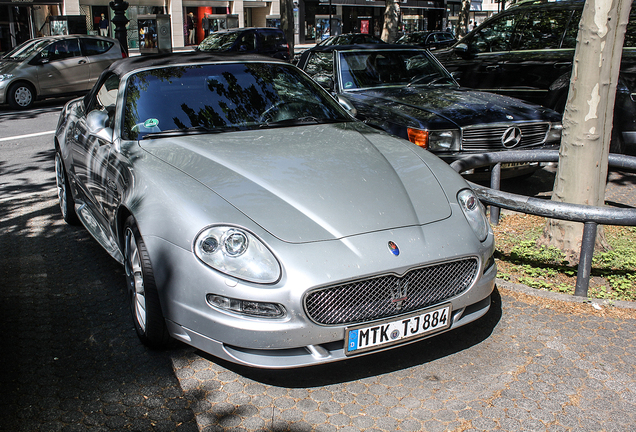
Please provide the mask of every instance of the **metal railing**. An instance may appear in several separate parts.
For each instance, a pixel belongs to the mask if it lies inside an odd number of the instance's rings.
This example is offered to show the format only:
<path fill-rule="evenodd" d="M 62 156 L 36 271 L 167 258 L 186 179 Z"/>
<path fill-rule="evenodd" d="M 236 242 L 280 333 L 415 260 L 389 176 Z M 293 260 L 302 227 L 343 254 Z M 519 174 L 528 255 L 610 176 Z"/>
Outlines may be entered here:
<path fill-rule="evenodd" d="M 558 162 L 559 152 L 555 150 L 515 150 L 469 155 L 450 164 L 459 173 L 469 170 L 491 166 L 491 188 L 471 183 L 471 187 L 475 190 L 482 202 L 490 206 L 491 222 L 496 225 L 498 221 L 500 208 L 549 218 L 584 223 L 584 228 L 574 296 L 587 297 L 594 249 L 598 225 L 636 226 L 636 209 L 624 209 L 573 204 L 519 195 L 500 191 L 501 163 L 546 162 Z M 610 169 L 631 172 L 636 172 L 636 157 L 614 154 L 610 154 L 608 162 Z"/>

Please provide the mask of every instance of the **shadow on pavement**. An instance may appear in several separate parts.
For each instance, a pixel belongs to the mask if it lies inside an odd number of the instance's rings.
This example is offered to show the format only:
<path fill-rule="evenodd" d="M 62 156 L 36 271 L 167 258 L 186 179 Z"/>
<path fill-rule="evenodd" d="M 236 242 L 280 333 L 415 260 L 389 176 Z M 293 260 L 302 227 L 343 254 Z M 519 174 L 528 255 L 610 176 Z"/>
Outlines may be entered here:
<path fill-rule="evenodd" d="M 0 202 L 0 277 L 2 281 L 0 292 L 0 323 L 2 330 L 0 357 L 0 430 L 12 431 L 109 429 L 114 430 L 198 430 L 189 402 L 185 397 L 174 374 L 168 352 L 156 352 L 143 347 L 138 340 L 134 331 L 124 293 L 125 281 L 122 268 L 81 228 L 71 227 L 62 222 L 54 195 L 45 200 L 41 196 L 19 201 Z"/>

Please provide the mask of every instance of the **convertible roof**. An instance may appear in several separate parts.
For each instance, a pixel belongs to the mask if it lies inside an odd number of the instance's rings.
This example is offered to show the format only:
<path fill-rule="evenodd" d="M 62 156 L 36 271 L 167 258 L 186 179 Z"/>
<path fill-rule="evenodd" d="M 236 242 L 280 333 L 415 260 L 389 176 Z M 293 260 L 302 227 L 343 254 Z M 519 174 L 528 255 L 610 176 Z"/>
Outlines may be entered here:
<path fill-rule="evenodd" d="M 327 52 L 336 51 L 353 50 L 366 51 L 371 50 L 375 51 L 382 50 L 401 50 L 410 49 L 423 50 L 425 49 L 417 46 L 402 44 L 383 44 L 360 44 L 340 45 L 318 46 L 309 49 L 309 51 L 318 52 Z"/>
<path fill-rule="evenodd" d="M 267 56 L 252 54 L 224 53 L 210 53 L 206 52 L 190 51 L 191 52 L 150 55 L 146 55 L 124 58 L 113 63 L 103 73 L 113 72 L 118 75 L 121 76 L 131 71 L 153 67 L 162 66 L 170 67 L 178 64 L 191 63 L 209 63 L 233 61 L 239 62 L 246 61 L 256 61 L 288 63 L 282 60 L 278 60 Z"/>

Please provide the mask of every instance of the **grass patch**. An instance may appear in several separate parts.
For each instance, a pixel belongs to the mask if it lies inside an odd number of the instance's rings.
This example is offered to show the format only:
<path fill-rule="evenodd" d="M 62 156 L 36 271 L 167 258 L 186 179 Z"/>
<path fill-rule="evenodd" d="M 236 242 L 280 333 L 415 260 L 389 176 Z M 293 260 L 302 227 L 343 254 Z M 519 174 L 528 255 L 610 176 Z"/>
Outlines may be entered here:
<path fill-rule="evenodd" d="M 536 241 L 542 233 L 545 225 L 545 218 L 529 215 L 515 213 L 504 215 L 501 219 L 499 225 L 494 227 L 496 242 L 495 258 L 499 269 L 498 276 L 504 280 L 523 284 L 531 287 L 555 292 L 573 294 L 576 283 L 578 263 L 568 263 L 559 249 L 551 247 L 537 246 Z M 619 300 L 636 301 L 636 227 L 604 226 L 605 236 L 612 249 L 608 251 L 596 251 L 593 260 L 588 296 L 592 298 Z"/>

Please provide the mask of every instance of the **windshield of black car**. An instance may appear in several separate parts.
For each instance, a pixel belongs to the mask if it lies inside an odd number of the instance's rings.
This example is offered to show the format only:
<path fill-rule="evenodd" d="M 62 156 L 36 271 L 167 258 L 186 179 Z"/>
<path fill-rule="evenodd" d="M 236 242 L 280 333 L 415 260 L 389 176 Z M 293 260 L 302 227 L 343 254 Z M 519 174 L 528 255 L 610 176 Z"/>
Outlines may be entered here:
<path fill-rule="evenodd" d="M 248 62 L 244 63 L 226 63 L 207 65 L 179 66 L 166 67 L 140 72 L 129 77 L 127 81 L 122 135 L 125 139 L 138 140 L 149 134 L 156 138 L 158 133 L 169 131 L 171 136 L 180 131 L 184 133 L 209 133 L 303 124 L 344 122 L 353 120 L 333 98 L 329 97 L 322 88 L 293 66 L 281 63 Z"/>
<path fill-rule="evenodd" d="M 1 59 L 8 60 L 24 60 L 28 58 L 33 54 L 38 51 L 44 46 L 50 43 L 50 40 L 35 39 L 27 41 L 5 54 Z"/>
<path fill-rule="evenodd" d="M 413 85 L 422 86 L 457 85 L 449 73 L 434 60 L 430 54 L 423 50 L 359 50 L 339 52 L 340 78 L 344 90 L 395 85 Z"/>
<path fill-rule="evenodd" d="M 230 49 L 241 33 L 239 32 L 230 32 L 226 33 L 214 33 L 206 38 L 199 44 L 198 49 L 202 51 L 226 51 Z"/>

